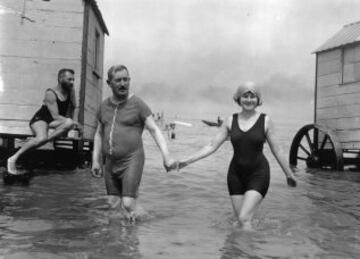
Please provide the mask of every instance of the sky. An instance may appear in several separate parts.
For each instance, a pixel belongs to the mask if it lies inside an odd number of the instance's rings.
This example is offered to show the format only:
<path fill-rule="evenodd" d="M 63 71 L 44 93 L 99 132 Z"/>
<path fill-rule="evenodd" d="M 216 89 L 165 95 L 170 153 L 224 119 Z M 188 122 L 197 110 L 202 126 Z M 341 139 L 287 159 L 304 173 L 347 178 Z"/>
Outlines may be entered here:
<path fill-rule="evenodd" d="M 146 101 L 154 112 L 163 111 L 168 115 L 203 117 L 227 116 L 240 109 L 232 100 L 232 96 L 239 84 L 244 81 L 256 81 L 262 86 L 264 105 L 259 109 L 272 114 L 278 120 L 300 122 L 313 120 L 315 61 L 315 56 L 312 52 L 348 23 L 359 21 L 360 1 L 351 0 L 169 0 L 97 0 L 110 34 L 105 40 L 104 73 L 112 64 L 125 64 L 130 70 L 132 91 Z M 104 97 L 112 94 L 104 83 Z"/>

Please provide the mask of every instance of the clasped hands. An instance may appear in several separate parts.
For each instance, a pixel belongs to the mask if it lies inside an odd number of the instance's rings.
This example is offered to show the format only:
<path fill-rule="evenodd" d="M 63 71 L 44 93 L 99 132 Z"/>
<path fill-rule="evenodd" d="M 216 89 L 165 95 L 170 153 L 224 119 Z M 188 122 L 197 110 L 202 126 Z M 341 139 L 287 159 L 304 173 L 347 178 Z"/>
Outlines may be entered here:
<path fill-rule="evenodd" d="M 180 160 L 176 160 L 169 158 L 171 159 L 165 159 L 163 165 L 167 172 L 174 170 L 180 171 L 179 170 L 182 168 L 188 165 L 189 164 L 185 161 Z"/>

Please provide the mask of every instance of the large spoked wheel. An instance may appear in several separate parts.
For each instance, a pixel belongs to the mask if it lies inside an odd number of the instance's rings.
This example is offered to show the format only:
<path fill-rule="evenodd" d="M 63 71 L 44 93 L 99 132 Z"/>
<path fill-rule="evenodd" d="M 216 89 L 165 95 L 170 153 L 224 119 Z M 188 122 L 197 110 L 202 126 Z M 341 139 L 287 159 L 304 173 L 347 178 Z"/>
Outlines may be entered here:
<path fill-rule="evenodd" d="M 339 141 L 335 133 L 330 129 L 322 125 L 314 124 L 310 124 L 301 128 L 294 137 L 290 150 L 290 166 L 299 167 L 303 164 L 309 168 L 330 168 L 333 170 L 343 170 L 343 152 Z"/>

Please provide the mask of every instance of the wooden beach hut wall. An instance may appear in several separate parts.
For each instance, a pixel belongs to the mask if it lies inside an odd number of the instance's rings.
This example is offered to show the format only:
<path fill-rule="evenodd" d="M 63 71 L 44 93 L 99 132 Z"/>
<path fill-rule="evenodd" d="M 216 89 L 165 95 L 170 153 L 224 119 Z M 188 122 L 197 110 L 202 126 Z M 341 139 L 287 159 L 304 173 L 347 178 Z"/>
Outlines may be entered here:
<path fill-rule="evenodd" d="M 360 22 L 355 22 L 344 26 L 341 30 L 328 40 L 315 51 L 316 57 L 315 103 L 315 123 L 323 124 L 335 130 L 341 144 L 344 150 L 360 149 Z"/>
<path fill-rule="evenodd" d="M 77 98 L 77 105 L 75 113 L 78 117 L 78 121 L 84 125 L 84 139 L 92 139 L 95 129 L 95 118 L 96 110 L 102 99 L 103 62 L 105 33 L 108 35 L 108 30 L 95 0 L 0 0 L 0 135 L 24 135 L 31 134 L 28 124 L 30 118 L 43 102 L 44 92 L 48 87 L 54 87 L 57 83 L 57 71 L 63 67 L 75 69 L 75 90 Z"/>

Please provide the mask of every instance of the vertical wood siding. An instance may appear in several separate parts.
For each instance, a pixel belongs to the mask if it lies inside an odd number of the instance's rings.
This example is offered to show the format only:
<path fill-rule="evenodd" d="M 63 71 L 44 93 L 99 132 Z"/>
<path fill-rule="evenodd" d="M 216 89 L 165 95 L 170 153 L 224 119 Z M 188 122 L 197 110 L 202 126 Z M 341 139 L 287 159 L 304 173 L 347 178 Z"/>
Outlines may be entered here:
<path fill-rule="evenodd" d="M 85 126 L 85 138 L 92 138 L 96 123 L 95 118 L 96 110 L 102 99 L 103 62 L 104 48 L 104 34 L 95 14 L 90 7 L 88 22 L 87 48 L 85 53 L 88 57 L 84 71 L 82 66 L 83 56 L 82 49 L 84 41 L 84 14 L 85 0 L 59 0 L 45 1 L 39 0 L 25 1 L 25 9 L 23 0 L 0 0 L 0 8 L 3 12 L 0 16 L 0 133 L 23 134 L 31 134 L 28 122 L 35 112 L 42 104 L 45 89 L 57 85 L 57 73 L 60 68 L 67 67 L 75 70 L 75 91 L 77 95 L 77 106 L 76 114 L 84 118 Z M 93 67 L 95 27 L 100 35 L 100 45 L 98 77 L 93 72 Z M 84 75 L 84 100 L 80 100 L 80 89 L 82 71 Z M 79 106 L 82 101 L 84 105 L 83 110 L 79 110 Z M 22 14 L 26 18 L 21 18 Z"/>
<path fill-rule="evenodd" d="M 104 45 L 104 34 L 97 19 L 95 14 L 91 8 L 89 14 L 87 47 L 86 80 L 85 98 L 84 109 L 84 120 L 85 138 L 92 138 L 94 134 L 96 125 L 96 113 L 100 104 L 102 100 L 103 74 L 103 67 Z M 99 58 L 98 68 L 96 71 L 94 62 L 95 58 L 95 34 L 96 30 L 100 36 L 99 54 L 98 52 Z"/>
<path fill-rule="evenodd" d="M 23 0 L 0 0 L 0 8 L 6 11 L 0 16 L 0 122 L 0 132 L 8 131 L 21 134 L 29 132 L 27 123 L 37 109 L 41 106 L 45 89 L 55 86 L 57 82 L 57 73 L 60 68 L 67 67 L 75 69 L 75 91 L 79 91 L 80 75 L 82 30 L 83 8 L 83 1 L 65 0 L 51 1 L 47 2 L 41 0 L 25 1 L 25 9 Z M 18 125 L 14 124 L 11 120 L 18 121 Z M 22 19 L 22 13 L 26 18 Z M 15 127 L 18 132 L 14 132 Z"/>
<path fill-rule="evenodd" d="M 343 71 L 342 66 L 342 51 L 340 47 L 339 49 L 332 50 L 318 54 L 317 71 L 317 97 L 316 122 L 322 124 L 326 125 L 336 131 L 342 144 L 343 148 L 351 148 L 360 149 L 360 82 L 342 84 L 342 76 Z"/>

